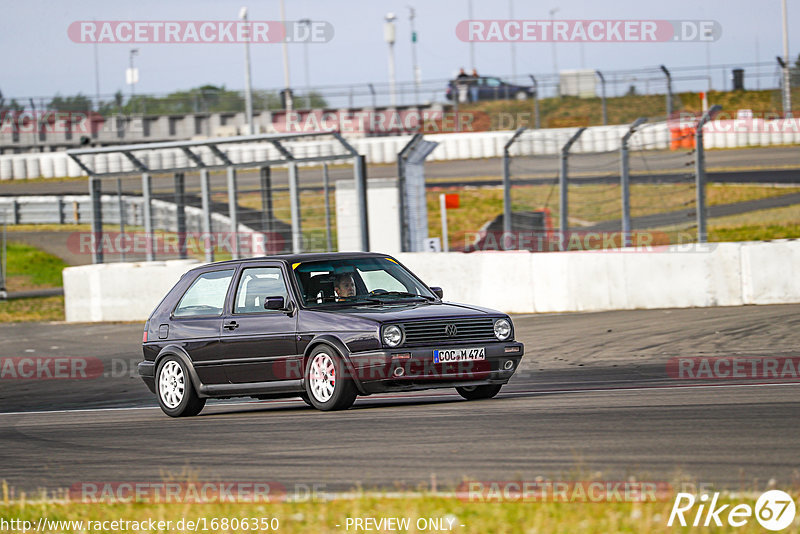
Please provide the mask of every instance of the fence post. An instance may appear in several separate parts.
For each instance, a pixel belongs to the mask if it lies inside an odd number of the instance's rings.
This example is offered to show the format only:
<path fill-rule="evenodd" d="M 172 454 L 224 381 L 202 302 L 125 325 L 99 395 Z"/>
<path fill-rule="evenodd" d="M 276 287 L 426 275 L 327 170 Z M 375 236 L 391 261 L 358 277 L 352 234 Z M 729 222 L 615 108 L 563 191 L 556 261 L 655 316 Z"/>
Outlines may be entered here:
<path fill-rule="evenodd" d="M 118 207 L 119 214 L 120 236 L 120 259 L 123 263 L 126 259 L 125 254 L 125 245 L 126 241 L 125 236 L 125 216 L 124 203 L 122 197 L 122 191 L 121 178 L 117 178 L 117 185 Z"/>
<path fill-rule="evenodd" d="M 274 219 L 272 193 L 271 174 L 271 168 L 268 166 L 263 166 L 259 168 L 260 176 L 261 195 L 262 211 L 262 227 L 270 240 L 276 239 L 273 233 L 273 221 Z M 275 253 L 282 252 L 275 249 Z"/>
<path fill-rule="evenodd" d="M 701 119 L 697 123 L 695 135 L 696 151 L 695 166 L 696 164 L 696 197 L 697 225 L 698 243 L 707 243 L 706 209 L 706 203 L 705 186 L 706 182 L 705 171 L 703 136 L 702 130 L 704 125 L 712 118 L 710 117 L 722 109 L 720 105 L 714 105 L 702 115 Z"/>
<path fill-rule="evenodd" d="M 201 193 L 202 217 L 202 227 L 204 235 L 205 260 L 208 264 L 214 261 L 214 240 L 212 234 L 211 205 L 210 196 L 209 171 L 205 167 L 200 170 Z"/>
<path fill-rule="evenodd" d="M 666 109 L 667 120 L 671 117 L 672 113 L 672 94 L 671 75 L 668 69 L 664 65 L 660 65 L 660 69 L 665 73 L 667 84 Z"/>
<path fill-rule="evenodd" d="M 239 259 L 240 255 L 238 232 L 238 217 L 237 200 L 238 192 L 237 188 L 236 171 L 234 167 L 228 166 L 226 170 L 227 174 L 228 204 L 229 209 L 230 229 L 232 236 L 231 242 L 232 246 L 232 259 Z"/>
<path fill-rule="evenodd" d="M 539 99 L 539 94 L 538 83 L 534 75 L 529 75 L 532 81 L 534 88 L 534 125 L 535 129 L 540 129 Z"/>
<path fill-rule="evenodd" d="M 326 251 L 328 252 L 332 251 L 332 230 L 331 211 L 329 194 L 330 196 L 330 184 L 328 163 L 323 163 L 323 187 L 325 211 L 326 231 Z"/>
<path fill-rule="evenodd" d="M 101 181 L 98 177 L 91 175 L 89 181 L 92 219 L 91 223 L 92 227 L 92 259 L 94 264 L 98 264 L 103 263 L 102 234 L 102 215 L 101 192 Z"/>
<path fill-rule="evenodd" d="M 180 259 L 187 259 L 187 244 L 185 206 L 185 176 L 183 172 L 176 172 L 174 175 L 175 201 L 176 209 L 176 228 L 178 236 L 179 254 Z M 121 226 L 123 223 L 124 215 L 121 215 Z M 120 205 L 122 209 L 122 203 L 120 200 Z"/>
<path fill-rule="evenodd" d="M 562 148 L 560 154 L 559 191 L 560 196 L 559 203 L 559 219 L 560 245 L 561 251 L 565 250 L 567 242 L 566 239 L 569 228 L 568 219 L 568 158 L 569 150 L 574 143 L 587 128 L 582 127 L 568 140 Z"/>
<path fill-rule="evenodd" d="M 2 215 L 2 239 L 0 242 L 0 300 L 4 300 L 7 298 L 6 277 L 6 257 L 7 253 L 6 248 L 6 210 L 0 211 Z"/>
<path fill-rule="evenodd" d="M 504 191 L 503 200 L 503 205 L 504 209 L 503 214 L 503 249 L 505 249 L 506 240 L 512 230 L 512 213 L 511 190 L 510 165 L 510 148 L 516 140 L 526 129 L 525 127 L 519 127 L 504 146 L 503 153 L 503 187 Z"/>
<path fill-rule="evenodd" d="M 366 164 L 366 157 L 362 155 L 357 155 L 354 162 L 355 188 L 360 218 L 361 247 L 364 252 L 370 251 L 369 229 L 368 222 L 367 185 Z"/>
<path fill-rule="evenodd" d="M 606 101 L 606 84 L 605 79 L 601 71 L 597 70 L 595 72 L 599 78 L 601 82 L 601 94 L 602 112 L 602 116 L 603 126 L 608 124 L 607 110 Z"/>
<path fill-rule="evenodd" d="M 153 225 L 151 199 L 151 189 L 152 181 L 149 173 L 142 173 L 142 180 L 143 208 L 144 225 L 146 240 L 146 261 L 155 261 L 155 256 L 153 234 Z"/>
<path fill-rule="evenodd" d="M 630 246 L 631 241 L 630 193 L 629 190 L 629 158 L 628 141 L 638 127 L 648 120 L 644 117 L 640 117 L 635 120 L 621 140 L 620 150 L 621 172 L 622 219 L 622 247 Z"/>
<path fill-rule="evenodd" d="M 446 194 L 442 192 L 439 196 L 440 211 L 442 231 L 441 252 L 449 252 L 449 241 L 447 221 Z"/>
<path fill-rule="evenodd" d="M 292 252 L 296 254 L 302 252 L 302 242 L 301 219 L 297 165 L 296 163 L 290 162 L 288 166 L 288 174 L 290 198 L 291 227 L 292 243 Z"/>

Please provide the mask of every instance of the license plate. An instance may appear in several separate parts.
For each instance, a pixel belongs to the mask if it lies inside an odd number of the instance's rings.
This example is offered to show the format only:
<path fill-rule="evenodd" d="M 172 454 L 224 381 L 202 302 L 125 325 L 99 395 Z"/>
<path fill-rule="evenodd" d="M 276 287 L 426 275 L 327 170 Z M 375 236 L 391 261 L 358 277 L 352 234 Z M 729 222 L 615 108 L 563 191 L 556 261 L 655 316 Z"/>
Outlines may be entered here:
<path fill-rule="evenodd" d="M 484 346 L 479 348 L 462 348 L 452 349 L 434 350 L 434 363 L 446 363 L 466 361 L 485 360 L 485 350 Z"/>

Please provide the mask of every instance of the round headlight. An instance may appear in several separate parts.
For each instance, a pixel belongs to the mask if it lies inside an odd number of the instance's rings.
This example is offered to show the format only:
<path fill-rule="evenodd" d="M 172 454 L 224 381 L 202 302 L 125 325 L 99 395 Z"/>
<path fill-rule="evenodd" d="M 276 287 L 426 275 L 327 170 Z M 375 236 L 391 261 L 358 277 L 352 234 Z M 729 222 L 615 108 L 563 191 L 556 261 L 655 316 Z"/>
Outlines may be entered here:
<path fill-rule="evenodd" d="M 382 337 L 384 344 L 390 347 L 396 347 L 400 345 L 404 336 L 400 327 L 395 325 L 391 325 L 384 328 Z"/>
<path fill-rule="evenodd" d="M 511 325 L 509 320 L 503 318 L 497 319 L 494 323 L 494 331 L 495 335 L 499 340 L 503 341 L 509 338 L 511 334 Z"/>

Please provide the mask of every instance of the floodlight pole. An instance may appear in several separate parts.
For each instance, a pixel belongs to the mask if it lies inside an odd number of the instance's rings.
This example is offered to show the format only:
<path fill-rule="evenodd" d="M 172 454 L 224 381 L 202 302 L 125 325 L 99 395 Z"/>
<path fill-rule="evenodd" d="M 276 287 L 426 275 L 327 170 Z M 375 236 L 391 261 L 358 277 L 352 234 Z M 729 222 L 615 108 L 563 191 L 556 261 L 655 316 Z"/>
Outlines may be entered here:
<path fill-rule="evenodd" d="M 788 36 L 787 7 L 787 0 L 782 0 L 782 12 L 783 34 L 783 51 L 785 64 L 783 68 L 783 109 L 785 118 L 790 118 L 792 115 L 791 92 L 791 78 Z"/>
<path fill-rule="evenodd" d="M 250 26 L 248 21 L 247 10 L 245 6 L 240 11 L 240 17 L 245 23 L 245 66 L 245 106 L 247 126 L 247 131 L 249 135 L 253 135 L 254 131 L 251 75 L 250 46 Z"/>

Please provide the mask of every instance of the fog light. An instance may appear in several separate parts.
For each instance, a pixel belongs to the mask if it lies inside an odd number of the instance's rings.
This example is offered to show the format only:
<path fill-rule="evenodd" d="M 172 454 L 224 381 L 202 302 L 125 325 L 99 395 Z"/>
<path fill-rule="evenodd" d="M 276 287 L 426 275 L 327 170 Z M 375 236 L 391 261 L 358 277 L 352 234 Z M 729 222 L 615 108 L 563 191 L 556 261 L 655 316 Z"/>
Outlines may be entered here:
<path fill-rule="evenodd" d="M 519 346 L 511 346 L 509 347 L 505 347 L 504 350 L 505 353 L 519 352 L 520 348 Z"/>
<path fill-rule="evenodd" d="M 395 377 L 399 377 L 403 376 L 405 372 L 403 367 L 398 367 L 394 370 L 393 374 Z"/>
<path fill-rule="evenodd" d="M 513 368 L 514 364 L 515 363 L 511 360 L 507 360 L 504 364 L 503 368 L 506 370 L 510 370 Z"/>

